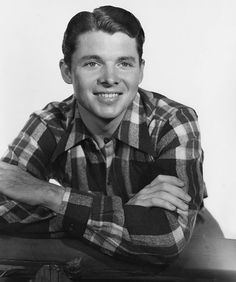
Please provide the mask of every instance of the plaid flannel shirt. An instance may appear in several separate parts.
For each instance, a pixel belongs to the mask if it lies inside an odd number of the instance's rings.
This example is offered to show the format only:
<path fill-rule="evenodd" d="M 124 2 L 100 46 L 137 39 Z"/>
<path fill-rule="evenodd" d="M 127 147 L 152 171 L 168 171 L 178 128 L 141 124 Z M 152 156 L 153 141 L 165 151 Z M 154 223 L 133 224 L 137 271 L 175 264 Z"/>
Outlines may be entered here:
<path fill-rule="evenodd" d="M 43 110 L 33 113 L 24 127 L 8 149 L 2 160 L 18 166 L 38 178 L 47 181 L 54 178 L 66 189 L 58 214 L 42 206 L 32 206 L 14 201 L 2 195 L 0 199 L 0 231 L 26 233 L 30 236 L 36 234 L 40 237 L 47 236 L 54 237 L 69 236 L 84 240 L 101 249 L 104 253 L 126 257 L 139 258 L 152 263 L 161 263 L 175 257 L 182 251 L 191 236 L 198 211 L 201 208 L 206 191 L 202 175 L 202 161 L 203 157 L 200 141 L 200 135 L 195 111 L 190 108 L 169 99 L 159 94 L 140 89 L 129 107 L 120 125 L 112 137 L 115 147 L 109 161 L 110 165 L 108 170 L 106 157 L 82 122 L 75 99 L 73 95 L 60 103 L 54 102 L 47 105 Z M 192 198 L 187 212 L 178 213 L 158 207 L 149 208 L 135 205 L 125 205 L 129 199 L 160 174 L 176 176 L 185 182 L 184 189 Z"/>

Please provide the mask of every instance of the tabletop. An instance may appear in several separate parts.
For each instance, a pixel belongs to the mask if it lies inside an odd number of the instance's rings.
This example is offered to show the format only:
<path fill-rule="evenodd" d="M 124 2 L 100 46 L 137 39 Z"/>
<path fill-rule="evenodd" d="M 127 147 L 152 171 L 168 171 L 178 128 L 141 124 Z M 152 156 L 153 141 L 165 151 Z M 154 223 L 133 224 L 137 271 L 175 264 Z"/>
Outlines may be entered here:
<path fill-rule="evenodd" d="M 110 279 L 114 280 L 163 281 L 175 282 L 182 281 L 198 281 L 196 282 L 211 281 L 218 282 L 236 281 L 236 240 L 232 239 L 200 237 L 193 236 L 190 242 L 183 252 L 175 262 L 169 265 L 151 265 L 135 262 L 135 263 L 118 260 L 103 254 L 93 248 L 78 240 L 70 239 L 36 239 L 22 238 L 4 235 L 0 235 L 0 278 L 0 282 L 7 281 L 41 281 L 64 282 L 68 281 L 99 280 Z"/>

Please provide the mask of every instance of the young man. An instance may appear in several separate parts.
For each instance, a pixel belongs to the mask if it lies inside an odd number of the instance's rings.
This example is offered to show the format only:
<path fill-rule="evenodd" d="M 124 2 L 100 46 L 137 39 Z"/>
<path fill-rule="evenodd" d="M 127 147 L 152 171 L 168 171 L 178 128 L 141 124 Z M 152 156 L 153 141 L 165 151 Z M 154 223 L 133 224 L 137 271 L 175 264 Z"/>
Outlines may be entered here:
<path fill-rule="evenodd" d="M 136 257 L 154 263 L 162 263 L 174 258 L 182 251 L 192 235 L 197 216 L 203 205 L 203 198 L 206 194 L 202 173 L 202 153 L 197 118 L 194 110 L 158 94 L 138 88 L 143 78 L 144 62 L 142 56 L 144 33 L 139 21 L 128 11 L 110 6 L 103 6 L 91 12 L 81 12 L 74 16 L 69 23 L 64 35 L 63 46 L 64 59 L 60 60 L 60 69 L 65 82 L 73 85 L 74 94 L 62 102 L 48 104 L 43 110 L 33 113 L 23 129 L 10 146 L 0 165 L 0 180 L 1 206 L 0 231 L 42 236 L 46 234 L 52 237 L 69 236 L 85 240 L 110 255 L 129 256 Z M 60 185 L 49 183 L 49 179 L 56 179 Z"/>

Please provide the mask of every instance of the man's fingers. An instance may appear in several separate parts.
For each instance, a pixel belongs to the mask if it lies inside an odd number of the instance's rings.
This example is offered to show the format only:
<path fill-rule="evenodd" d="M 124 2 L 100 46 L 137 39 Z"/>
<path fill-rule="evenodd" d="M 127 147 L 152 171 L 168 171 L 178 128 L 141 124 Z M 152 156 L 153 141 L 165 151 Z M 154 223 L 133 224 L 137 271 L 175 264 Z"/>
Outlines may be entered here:
<path fill-rule="evenodd" d="M 180 201 L 172 199 L 169 201 L 165 199 L 161 198 L 145 198 L 147 199 L 137 198 L 134 203 L 131 199 L 128 204 L 141 205 L 139 206 L 150 207 L 159 207 L 163 208 L 167 210 L 174 211 L 178 211 L 179 213 L 184 212 L 186 212 L 188 209 L 188 205 L 187 205 Z"/>
<path fill-rule="evenodd" d="M 160 207 L 168 210 L 175 211 L 177 209 L 176 206 L 167 201 L 160 198 L 153 198 L 151 199 L 147 199 L 142 203 L 147 207 Z"/>
<path fill-rule="evenodd" d="M 133 197 L 129 200 L 128 204 L 140 205 L 147 207 L 160 207 L 164 208 L 168 210 L 172 210 L 187 211 L 188 209 L 188 204 L 192 198 L 183 190 L 184 185 L 183 181 L 182 181 L 176 177 L 172 176 L 164 175 L 159 175 L 148 185 L 140 191 Z"/>
<path fill-rule="evenodd" d="M 130 199 L 129 203 L 132 204 L 139 205 L 147 207 L 161 207 L 170 210 L 180 210 L 184 211 L 188 210 L 188 202 L 190 201 L 191 197 L 186 194 L 181 188 L 168 184 L 163 184 L 163 183 L 158 185 L 152 186 L 153 187 L 148 186 L 142 190 L 131 199 Z"/>
<path fill-rule="evenodd" d="M 157 193 L 166 192 L 173 195 L 173 196 L 177 197 L 186 202 L 188 202 L 192 199 L 191 198 L 183 189 L 167 183 L 163 183 L 159 184 L 152 184 L 145 187 L 141 192 L 141 194 L 145 195 L 149 195 L 153 194 L 153 196 Z"/>
<path fill-rule="evenodd" d="M 161 201 L 162 205 L 169 205 L 182 210 L 188 210 L 188 204 L 187 204 L 182 200 L 174 195 L 164 191 L 162 191 L 155 194 L 147 196 L 145 200 L 149 200 L 151 202 L 152 206 L 159 206 L 159 205 Z"/>
<path fill-rule="evenodd" d="M 179 186 L 177 187 L 182 187 L 184 186 L 184 182 L 178 178 L 174 176 L 164 175 L 158 175 L 151 183 L 151 185 L 153 185 L 161 183 L 168 183 L 172 185 Z"/>

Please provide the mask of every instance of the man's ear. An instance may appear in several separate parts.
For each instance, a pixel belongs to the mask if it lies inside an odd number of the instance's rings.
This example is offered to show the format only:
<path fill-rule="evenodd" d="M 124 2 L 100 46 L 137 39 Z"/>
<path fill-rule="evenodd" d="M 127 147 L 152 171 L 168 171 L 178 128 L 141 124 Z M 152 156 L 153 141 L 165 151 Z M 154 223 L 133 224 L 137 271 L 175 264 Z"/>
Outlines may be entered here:
<path fill-rule="evenodd" d="M 68 66 L 62 58 L 59 63 L 59 65 L 61 72 L 62 77 L 65 82 L 69 84 L 72 84 L 71 72 Z"/>
<path fill-rule="evenodd" d="M 143 79 L 144 73 L 145 60 L 142 59 L 141 63 L 140 64 L 140 70 L 139 81 L 139 85 L 141 83 Z"/>

